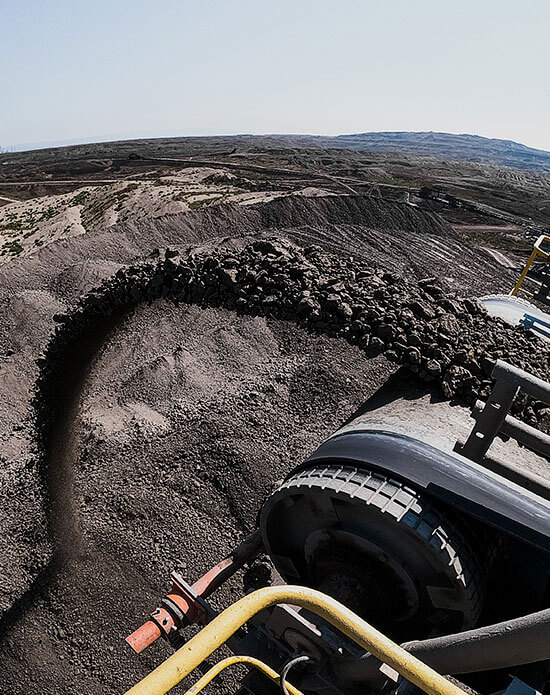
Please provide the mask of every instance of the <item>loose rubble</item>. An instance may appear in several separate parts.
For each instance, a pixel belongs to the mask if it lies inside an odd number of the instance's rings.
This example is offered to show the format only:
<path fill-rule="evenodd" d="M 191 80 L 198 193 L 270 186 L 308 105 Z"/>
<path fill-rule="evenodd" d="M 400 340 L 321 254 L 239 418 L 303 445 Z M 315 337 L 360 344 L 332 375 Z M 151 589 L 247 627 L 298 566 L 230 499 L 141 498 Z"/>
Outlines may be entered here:
<path fill-rule="evenodd" d="M 548 378 L 549 352 L 545 345 L 522 330 L 509 327 L 499 320 L 488 317 L 482 303 L 476 298 L 463 299 L 450 292 L 436 277 L 426 278 L 415 283 L 348 258 L 331 255 L 314 246 L 303 249 L 285 241 L 270 239 L 254 241 L 238 251 L 218 250 L 181 256 L 177 250 L 156 251 L 143 263 L 124 267 L 95 290 L 82 297 L 74 311 L 53 317 L 58 324 L 42 359 L 35 403 L 38 413 L 39 437 L 48 439 L 48 426 L 55 420 L 56 406 L 54 394 L 74 350 L 85 332 L 92 332 L 110 317 L 139 303 L 165 298 L 177 303 L 191 303 L 203 306 L 220 306 L 253 315 L 264 315 L 295 321 L 309 330 L 343 338 L 356 345 L 370 357 L 382 354 L 397 364 L 404 365 L 424 380 L 438 385 L 444 397 L 470 403 L 489 394 L 492 383 L 490 375 L 495 360 L 501 358 L 542 378 Z M 519 397 L 512 411 L 526 422 L 550 431 L 550 412 L 544 404 Z"/>

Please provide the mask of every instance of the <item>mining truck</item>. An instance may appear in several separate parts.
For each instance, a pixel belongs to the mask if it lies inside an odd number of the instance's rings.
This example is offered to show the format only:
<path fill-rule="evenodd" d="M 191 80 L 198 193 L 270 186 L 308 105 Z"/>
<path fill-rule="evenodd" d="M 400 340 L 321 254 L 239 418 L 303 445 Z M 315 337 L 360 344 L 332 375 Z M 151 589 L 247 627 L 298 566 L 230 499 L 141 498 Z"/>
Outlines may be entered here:
<path fill-rule="evenodd" d="M 259 511 L 257 530 L 203 576 L 190 583 L 178 573 L 172 574 L 172 587 L 145 624 L 126 639 L 138 654 L 161 636 L 176 651 L 127 693 L 133 695 L 157 695 L 167 692 L 203 664 L 187 695 L 200 692 L 225 669 L 243 663 L 248 669 L 238 692 L 256 695 L 281 692 L 296 695 L 345 695 L 423 691 L 432 695 L 462 695 L 466 692 L 521 694 L 549 692 L 550 674 L 550 435 L 511 416 L 510 407 L 520 393 L 550 405 L 550 384 L 498 359 L 493 369 L 494 386 L 486 402 L 476 402 L 472 410 L 444 399 L 402 368 L 343 426 L 277 484 Z M 244 596 L 218 613 L 207 600 L 211 594 L 240 570 L 244 570 Z M 224 644 L 234 653 L 208 668 L 202 663 Z M 184 633 L 191 624 L 202 628 L 189 640 Z"/>

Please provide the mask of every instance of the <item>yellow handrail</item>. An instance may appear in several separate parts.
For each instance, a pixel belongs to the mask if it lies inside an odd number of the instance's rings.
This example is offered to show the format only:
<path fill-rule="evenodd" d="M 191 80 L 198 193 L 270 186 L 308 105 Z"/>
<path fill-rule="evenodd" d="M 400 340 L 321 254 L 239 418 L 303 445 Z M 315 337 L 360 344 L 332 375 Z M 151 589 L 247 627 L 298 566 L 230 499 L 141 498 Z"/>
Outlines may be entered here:
<path fill-rule="evenodd" d="M 326 620 L 348 637 L 429 695 L 465 695 L 465 692 L 399 646 L 336 600 L 318 591 L 304 587 L 287 585 L 263 588 L 247 595 L 226 609 L 175 653 L 126 693 L 126 695 L 164 695 L 207 658 L 259 611 L 278 604 L 285 603 L 305 608 Z"/>
<path fill-rule="evenodd" d="M 539 255 L 546 259 L 550 256 L 550 251 L 546 252 L 542 250 L 543 243 L 550 242 L 550 236 L 541 235 L 534 244 L 533 250 L 516 284 L 510 294 L 510 296 L 516 296 L 520 291 L 529 296 L 533 296 L 531 293 L 521 288 L 523 282 L 534 261 Z"/>
<path fill-rule="evenodd" d="M 229 667 L 236 664 L 246 664 L 254 667 L 261 671 L 274 682 L 280 684 L 280 678 L 279 674 L 266 664 L 258 659 L 247 656 L 232 656 L 224 659 L 217 663 L 192 686 L 183 695 L 196 695 L 204 689 L 220 672 Z M 286 685 L 288 692 L 292 695 L 304 695 L 299 689 L 287 682 Z"/>

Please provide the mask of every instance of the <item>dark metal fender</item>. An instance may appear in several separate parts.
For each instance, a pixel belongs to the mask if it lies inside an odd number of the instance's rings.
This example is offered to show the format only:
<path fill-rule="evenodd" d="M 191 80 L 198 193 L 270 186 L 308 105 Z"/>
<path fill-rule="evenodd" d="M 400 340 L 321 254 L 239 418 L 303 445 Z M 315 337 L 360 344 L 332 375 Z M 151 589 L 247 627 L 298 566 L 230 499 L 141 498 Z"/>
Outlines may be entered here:
<path fill-rule="evenodd" d="M 418 489 L 423 489 L 432 497 L 525 542 L 550 552 L 550 502 L 457 454 L 447 452 L 408 436 L 388 431 L 366 429 L 345 432 L 334 436 L 326 441 L 301 465 L 294 472 L 314 462 L 325 461 L 352 463 L 390 474 Z"/>

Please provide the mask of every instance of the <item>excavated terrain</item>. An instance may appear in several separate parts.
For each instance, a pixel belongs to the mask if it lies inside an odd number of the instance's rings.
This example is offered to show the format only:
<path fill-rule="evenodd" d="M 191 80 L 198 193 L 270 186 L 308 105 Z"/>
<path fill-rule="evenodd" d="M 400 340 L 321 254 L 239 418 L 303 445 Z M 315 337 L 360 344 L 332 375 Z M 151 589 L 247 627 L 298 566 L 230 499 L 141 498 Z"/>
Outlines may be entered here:
<path fill-rule="evenodd" d="M 192 581 L 252 529 L 260 502 L 271 487 L 364 403 L 402 363 L 448 397 L 467 402 L 488 392 L 491 361 L 501 356 L 544 377 L 548 375 L 548 352 L 538 341 L 487 317 L 475 296 L 509 287 L 514 275 L 488 252 L 471 246 L 440 218 L 407 206 L 351 196 L 308 199 L 288 198 L 244 208 L 230 205 L 112 227 L 53 243 L 31 256 L 11 261 L 0 269 L 0 419 L 1 485 L 0 545 L 4 561 L 0 576 L 2 693 L 11 694 L 76 692 L 93 694 L 124 691 L 169 653 L 165 644 L 156 645 L 139 657 L 132 655 L 122 639 L 142 623 L 166 588 L 173 567 Z M 517 414 L 548 431 L 548 411 L 536 403 L 519 402 Z M 238 577 L 218 598 L 223 604 L 241 594 L 243 582 Z"/>

